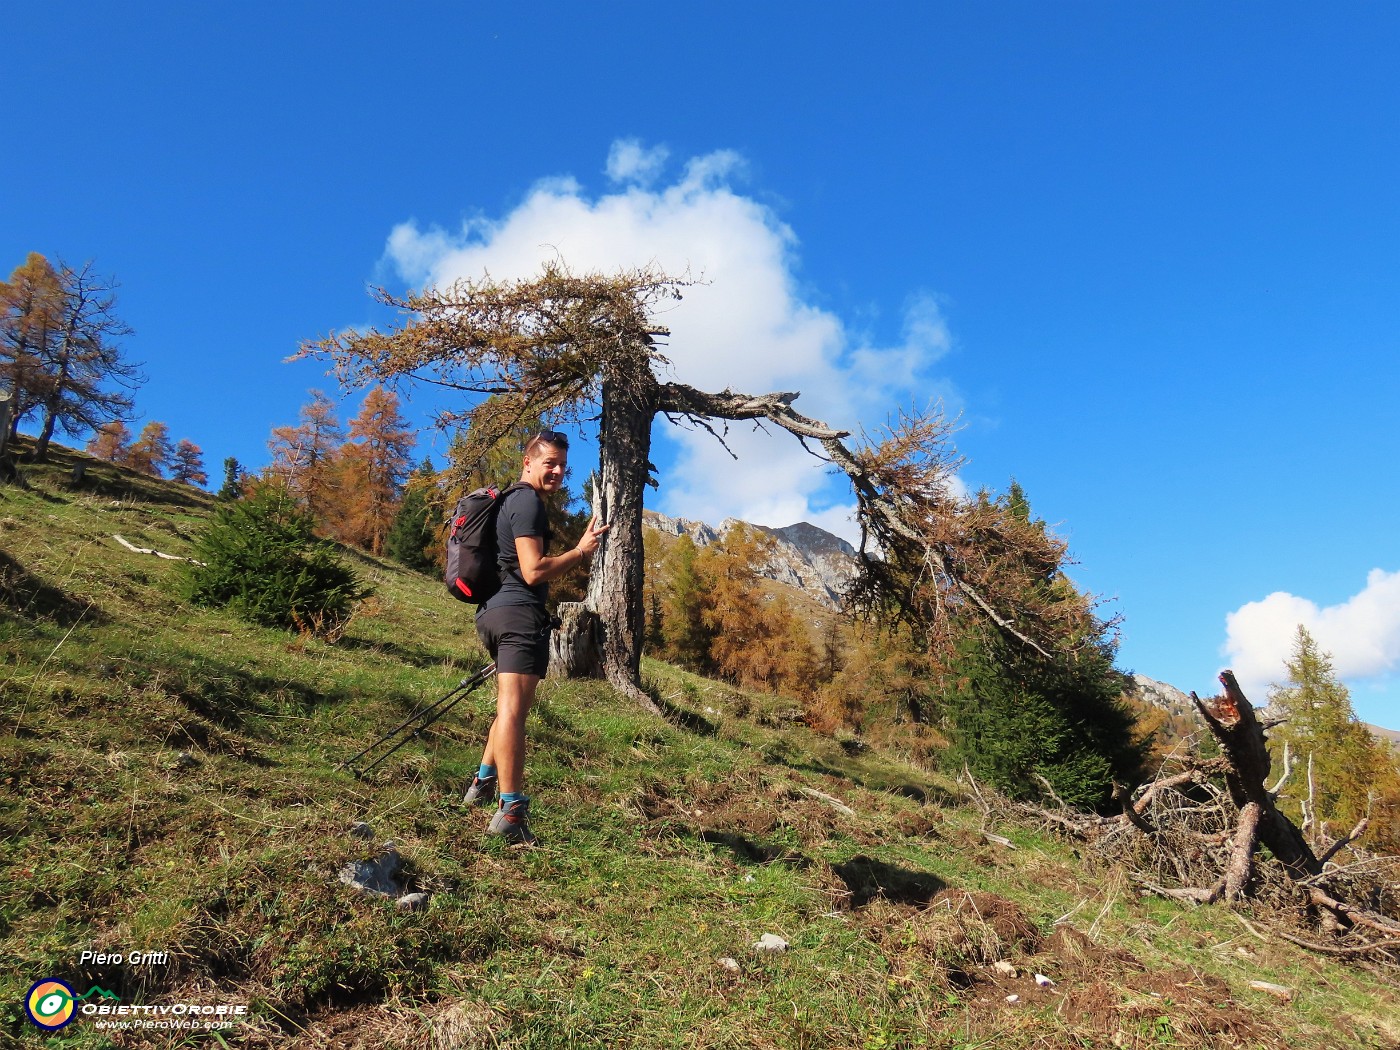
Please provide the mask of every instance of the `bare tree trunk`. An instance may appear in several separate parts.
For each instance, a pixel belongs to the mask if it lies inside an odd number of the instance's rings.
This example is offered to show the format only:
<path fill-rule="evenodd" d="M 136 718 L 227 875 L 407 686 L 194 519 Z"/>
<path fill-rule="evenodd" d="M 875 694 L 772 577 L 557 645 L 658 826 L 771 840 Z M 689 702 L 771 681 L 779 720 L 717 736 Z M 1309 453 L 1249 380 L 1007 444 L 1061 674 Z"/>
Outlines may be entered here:
<path fill-rule="evenodd" d="M 652 420 L 657 410 L 654 383 L 639 391 L 635 375 L 625 386 L 618 377 L 605 372 L 602 385 L 601 472 L 595 500 L 610 528 L 594 560 L 586 603 L 598 616 L 602 625 L 602 665 L 606 677 L 615 687 L 653 713 L 661 712 L 640 687 L 640 664 L 644 627 L 643 589 L 644 565 L 642 522 L 643 495 L 648 478 Z"/>
<path fill-rule="evenodd" d="M 17 407 L 17 399 L 10 394 L 0 393 L 0 462 L 3 462 L 11 434 L 10 426 L 13 413 Z"/>

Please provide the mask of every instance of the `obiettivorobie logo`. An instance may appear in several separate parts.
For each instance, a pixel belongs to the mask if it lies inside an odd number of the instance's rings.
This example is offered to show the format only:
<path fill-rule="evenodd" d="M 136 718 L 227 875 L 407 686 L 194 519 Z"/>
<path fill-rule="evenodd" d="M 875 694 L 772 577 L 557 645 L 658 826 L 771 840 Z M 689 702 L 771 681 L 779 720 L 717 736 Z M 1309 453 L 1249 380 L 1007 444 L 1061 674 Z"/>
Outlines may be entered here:
<path fill-rule="evenodd" d="M 235 1002 L 180 1002 L 157 1004 L 123 1004 L 117 994 L 95 985 L 82 995 L 77 995 L 69 983 L 55 978 L 46 978 L 34 983 L 25 998 L 25 1011 L 30 1022 L 46 1033 L 56 1032 L 82 1016 L 98 1028 L 121 1030 L 194 1030 L 215 1031 L 231 1028 L 248 1016 L 248 1004 Z"/>
<path fill-rule="evenodd" d="M 66 982 L 51 978 L 46 978 L 35 983 L 30 989 L 25 1001 L 26 1015 L 31 1022 L 44 1031 L 53 1032 L 63 1028 L 73 1020 L 77 1013 L 77 1003 L 95 997 L 104 1000 L 120 1001 L 118 996 L 95 985 L 88 992 L 78 997 Z"/>

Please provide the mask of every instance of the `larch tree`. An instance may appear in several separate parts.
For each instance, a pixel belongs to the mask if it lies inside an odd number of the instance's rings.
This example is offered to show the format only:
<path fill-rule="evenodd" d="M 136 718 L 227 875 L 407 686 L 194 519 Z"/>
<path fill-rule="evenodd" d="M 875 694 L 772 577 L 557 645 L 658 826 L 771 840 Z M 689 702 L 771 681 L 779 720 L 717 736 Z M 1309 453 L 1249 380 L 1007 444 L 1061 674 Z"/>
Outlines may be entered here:
<path fill-rule="evenodd" d="M 327 522 L 337 500 L 335 462 L 345 438 L 344 430 L 336 416 L 334 403 L 324 392 L 314 389 L 309 391 L 312 399 L 300 409 L 301 422 L 296 426 L 273 427 L 268 444 L 273 459 L 266 472 L 281 483 L 321 527 Z"/>
<path fill-rule="evenodd" d="M 21 420 L 42 405 L 50 381 L 43 362 L 53 357 L 53 347 L 60 335 L 63 314 L 64 294 L 59 274 L 42 254 L 30 253 L 25 263 L 15 269 L 8 280 L 0 283 L 0 385 L 12 398 L 11 432 L 16 434 Z"/>
<path fill-rule="evenodd" d="M 664 594 L 659 597 L 661 623 L 659 633 L 667 658 L 701 674 L 711 670 L 710 659 L 712 629 L 703 617 L 705 584 L 697 568 L 699 550 L 689 535 L 683 532 L 665 559 L 667 586 Z"/>
<path fill-rule="evenodd" d="M 1325 822 L 1336 822 L 1348 829 L 1367 813 L 1374 788 L 1386 778 L 1387 756 L 1354 714 L 1348 688 L 1337 679 L 1330 654 L 1322 651 L 1306 626 L 1299 624 L 1286 666 L 1288 682 L 1272 687 L 1268 695 L 1270 715 L 1284 720 L 1273 730 L 1271 742 L 1281 750 L 1286 744 L 1291 761 L 1297 763 L 1288 782 L 1289 801 L 1280 800 L 1286 811 L 1301 818 L 1301 831 L 1316 837 Z"/>
<path fill-rule="evenodd" d="M 202 450 L 198 445 L 187 439 L 181 439 L 175 446 L 170 468 L 172 480 L 194 486 L 202 487 L 208 484 L 208 474 L 204 467 Z"/>
<path fill-rule="evenodd" d="M 130 454 L 130 448 L 133 437 L 128 427 L 123 422 L 114 421 L 100 425 L 86 445 L 86 451 L 98 459 L 119 464 L 125 464 Z"/>
<path fill-rule="evenodd" d="M 116 282 L 96 275 L 90 262 L 78 269 L 61 264 L 58 270 L 62 294 L 58 332 L 38 358 L 46 380 L 37 407 L 42 420 L 32 456 L 42 462 L 55 431 L 75 436 L 96 429 L 105 422 L 130 419 L 134 405 L 132 393 L 144 380 L 138 366 L 125 360 L 120 340 L 133 330 L 115 315 Z"/>
<path fill-rule="evenodd" d="M 783 693 L 804 701 L 813 697 L 817 685 L 817 657 L 807 631 L 781 596 L 763 591 L 760 567 L 771 557 L 774 540 L 737 522 L 727 531 L 721 543 L 705 547 L 695 559 L 695 570 L 704 582 L 700 616 L 708 630 L 709 644 L 708 662 L 723 677 L 743 687 Z"/>
<path fill-rule="evenodd" d="M 304 343 L 300 356 L 326 356 L 342 382 L 355 385 L 420 381 L 452 390 L 468 403 L 439 415 L 442 426 L 468 425 L 468 440 L 483 450 L 523 419 L 537 417 L 561 425 L 597 419 L 601 463 L 593 502 L 611 527 L 591 573 L 587 603 L 601 621 L 603 672 L 615 687 L 652 711 L 659 710 L 639 685 L 644 632 L 642 508 L 644 491 L 651 478 L 652 423 L 657 418 L 709 430 L 722 441 L 725 424 L 737 420 L 784 429 L 848 476 L 855 491 L 862 534 L 862 573 L 854 595 L 865 607 L 893 609 L 933 627 L 949 601 L 969 604 L 1021 644 L 1044 651 L 1036 637 L 1041 610 L 1010 602 L 1002 580 L 989 572 L 979 544 L 987 530 L 1031 544 L 1045 540 L 1003 527 L 998 515 L 967 516 L 946 482 L 959 464 L 948 443 L 950 424 L 934 414 L 903 416 L 883 440 L 850 447 L 850 433 L 800 415 L 792 407 L 798 392 L 708 392 L 660 377 L 668 362 L 660 347 L 669 331 L 652 317 L 658 305 L 679 299 L 687 283 L 648 269 L 576 276 L 561 264 L 547 264 L 537 278 L 506 281 L 483 278 L 400 296 L 377 290 L 378 302 L 401 311 L 403 321 L 388 330 L 347 331 Z M 916 577 L 889 571 L 891 566 L 923 568 Z"/>
<path fill-rule="evenodd" d="M 168 425 L 158 421 L 151 421 L 144 426 L 138 438 L 129 448 L 125 462 L 127 466 L 151 476 L 161 477 L 165 469 L 170 466 L 174 458 L 175 450 L 170 439 Z"/>
<path fill-rule="evenodd" d="M 339 538 L 363 547 L 376 555 L 383 553 L 403 489 L 411 469 L 416 436 L 400 412 L 398 396 L 379 385 L 368 391 L 360 410 L 350 423 L 350 441 L 341 448 L 338 459 L 338 473 L 342 505 L 339 517 L 347 534 Z"/>

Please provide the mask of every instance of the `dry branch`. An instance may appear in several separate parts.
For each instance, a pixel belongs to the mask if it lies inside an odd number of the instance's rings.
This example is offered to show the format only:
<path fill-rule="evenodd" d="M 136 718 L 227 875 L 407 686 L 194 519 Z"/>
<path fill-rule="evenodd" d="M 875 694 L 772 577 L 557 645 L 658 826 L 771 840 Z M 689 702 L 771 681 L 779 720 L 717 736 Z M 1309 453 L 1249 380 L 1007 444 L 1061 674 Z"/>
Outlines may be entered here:
<path fill-rule="evenodd" d="M 204 563 L 192 559 L 168 554 L 154 549 L 135 546 L 119 534 L 113 534 L 113 538 L 129 551 L 136 553 L 155 556 L 166 560 L 191 562 L 202 567 Z"/>

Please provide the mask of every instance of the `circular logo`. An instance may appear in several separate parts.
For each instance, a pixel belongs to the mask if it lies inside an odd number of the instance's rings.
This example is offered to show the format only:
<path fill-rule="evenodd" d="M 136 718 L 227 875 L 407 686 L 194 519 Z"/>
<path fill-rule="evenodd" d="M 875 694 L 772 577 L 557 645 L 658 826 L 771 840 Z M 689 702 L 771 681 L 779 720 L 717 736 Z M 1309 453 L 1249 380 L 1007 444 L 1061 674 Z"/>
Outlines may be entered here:
<path fill-rule="evenodd" d="M 75 996 L 72 988 L 64 982 L 54 979 L 45 979 L 33 984 L 26 998 L 26 1013 L 31 1022 L 45 1031 L 57 1031 L 72 1021 L 75 1014 Z"/>

